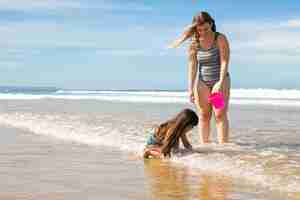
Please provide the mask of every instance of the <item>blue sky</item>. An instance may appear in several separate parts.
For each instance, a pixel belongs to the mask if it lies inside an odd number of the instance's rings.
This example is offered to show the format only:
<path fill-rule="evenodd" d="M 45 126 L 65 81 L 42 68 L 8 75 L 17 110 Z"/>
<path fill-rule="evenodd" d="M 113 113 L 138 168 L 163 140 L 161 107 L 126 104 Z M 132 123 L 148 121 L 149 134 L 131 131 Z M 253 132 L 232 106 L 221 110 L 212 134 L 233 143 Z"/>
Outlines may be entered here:
<path fill-rule="evenodd" d="M 189 24 L 193 15 L 199 10 L 206 10 L 215 18 L 218 30 L 226 35 L 230 41 L 231 51 L 231 62 L 229 68 L 231 75 L 233 88 L 300 88 L 300 2 L 296 0 L 276 1 L 267 0 L 263 1 L 213 0 L 162 0 L 156 1 L 124 0 L 0 0 L 0 52 L 0 85 L 45 86 L 52 86 L 73 89 L 187 89 L 187 63 L 185 49 L 188 42 L 178 49 L 167 49 L 166 46 L 181 33 L 183 27 Z"/>

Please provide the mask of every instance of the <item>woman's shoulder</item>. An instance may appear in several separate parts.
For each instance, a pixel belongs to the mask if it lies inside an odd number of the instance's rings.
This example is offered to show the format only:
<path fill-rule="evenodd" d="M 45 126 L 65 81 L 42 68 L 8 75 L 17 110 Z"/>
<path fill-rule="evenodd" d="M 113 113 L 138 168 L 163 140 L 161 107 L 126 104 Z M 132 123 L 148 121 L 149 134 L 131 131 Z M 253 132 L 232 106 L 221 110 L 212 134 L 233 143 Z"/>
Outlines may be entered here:
<path fill-rule="evenodd" d="M 222 41 L 227 40 L 227 38 L 225 34 L 220 32 L 215 32 L 215 37 L 218 41 Z"/>
<path fill-rule="evenodd" d="M 218 32 L 219 33 L 215 32 L 217 33 L 216 36 L 216 42 L 217 46 L 220 46 L 218 47 L 223 46 L 225 46 L 223 45 L 228 46 L 228 41 L 226 36 L 225 35 L 225 34 Z"/>

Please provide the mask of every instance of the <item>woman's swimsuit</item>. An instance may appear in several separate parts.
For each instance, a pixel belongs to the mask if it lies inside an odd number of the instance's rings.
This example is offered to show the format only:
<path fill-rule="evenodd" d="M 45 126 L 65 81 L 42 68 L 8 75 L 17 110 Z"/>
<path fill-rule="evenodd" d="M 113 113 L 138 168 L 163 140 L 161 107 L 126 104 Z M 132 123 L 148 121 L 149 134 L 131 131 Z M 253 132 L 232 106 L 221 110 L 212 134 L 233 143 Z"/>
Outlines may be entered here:
<path fill-rule="evenodd" d="M 207 49 L 201 48 L 201 45 L 197 50 L 197 59 L 199 67 L 199 80 L 203 81 L 210 89 L 214 86 L 215 83 L 219 81 L 220 77 L 221 66 L 220 61 L 220 53 L 216 43 L 217 43 L 217 38 L 220 33 L 216 32 L 215 31 L 215 36 L 214 41 L 211 47 Z M 227 73 L 227 76 L 229 76 L 229 73 Z"/>

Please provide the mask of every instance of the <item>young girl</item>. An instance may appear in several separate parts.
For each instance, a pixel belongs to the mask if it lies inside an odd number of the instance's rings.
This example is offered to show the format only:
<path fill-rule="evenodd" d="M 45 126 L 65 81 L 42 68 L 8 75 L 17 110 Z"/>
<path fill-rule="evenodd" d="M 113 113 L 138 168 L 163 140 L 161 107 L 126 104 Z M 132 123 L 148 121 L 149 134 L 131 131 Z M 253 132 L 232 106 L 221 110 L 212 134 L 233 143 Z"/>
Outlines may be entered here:
<path fill-rule="evenodd" d="M 161 124 L 157 127 L 148 136 L 147 142 L 144 151 L 144 158 L 160 158 L 163 156 L 171 156 L 171 149 L 179 149 L 179 140 L 180 138 L 185 148 L 192 150 L 192 146 L 186 137 L 186 133 L 192 129 L 192 128 L 198 124 L 198 117 L 196 113 L 190 109 L 184 109 L 172 119 L 169 120 Z"/>

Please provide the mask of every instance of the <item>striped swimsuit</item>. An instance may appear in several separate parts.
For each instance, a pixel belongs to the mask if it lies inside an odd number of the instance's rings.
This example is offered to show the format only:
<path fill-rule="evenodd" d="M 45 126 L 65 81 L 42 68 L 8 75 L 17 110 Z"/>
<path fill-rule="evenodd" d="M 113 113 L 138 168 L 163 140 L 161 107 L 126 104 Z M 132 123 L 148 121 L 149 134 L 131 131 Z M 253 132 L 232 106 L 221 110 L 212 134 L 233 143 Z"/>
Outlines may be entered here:
<path fill-rule="evenodd" d="M 211 47 L 207 49 L 204 49 L 200 47 L 197 50 L 197 59 L 199 67 L 199 80 L 203 81 L 209 88 L 212 88 L 215 83 L 219 81 L 220 77 L 221 66 L 220 63 L 220 53 L 218 48 L 216 44 L 217 38 L 219 34 L 218 32 L 215 32 L 215 38 L 213 43 Z"/>

